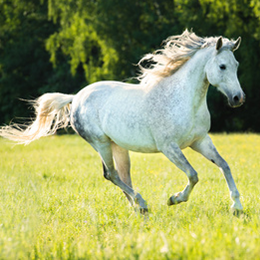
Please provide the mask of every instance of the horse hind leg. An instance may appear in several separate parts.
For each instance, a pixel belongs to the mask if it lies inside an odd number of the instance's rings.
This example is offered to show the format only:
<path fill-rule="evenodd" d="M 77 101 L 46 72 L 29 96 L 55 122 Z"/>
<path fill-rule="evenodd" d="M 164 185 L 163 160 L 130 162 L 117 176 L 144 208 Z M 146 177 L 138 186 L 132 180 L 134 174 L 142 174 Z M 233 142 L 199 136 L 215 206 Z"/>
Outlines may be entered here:
<path fill-rule="evenodd" d="M 129 186 L 124 182 L 121 179 L 118 172 L 115 168 L 114 164 L 112 148 L 112 144 L 111 142 L 107 142 L 105 143 L 101 143 L 94 145 L 99 153 L 103 163 L 104 167 L 104 176 L 114 184 L 120 188 L 126 194 L 131 198 L 131 200 L 138 204 L 140 208 L 140 213 L 144 214 L 148 211 L 147 204 L 140 194 L 136 192 Z"/>
<path fill-rule="evenodd" d="M 107 169 L 104 163 L 103 162 L 102 160 L 103 171 L 103 175 L 105 179 L 110 180 L 109 174 Z"/>
<path fill-rule="evenodd" d="M 127 185 L 131 188 L 132 188 L 132 184 L 130 172 L 130 159 L 128 150 L 125 149 L 121 147 L 114 143 L 112 143 L 112 150 L 113 156 L 115 163 L 116 169 L 118 173 L 121 180 Z M 134 206 L 134 202 L 132 198 L 124 191 L 123 191 L 129 202 L 130 202 L 131 206 Z"/>

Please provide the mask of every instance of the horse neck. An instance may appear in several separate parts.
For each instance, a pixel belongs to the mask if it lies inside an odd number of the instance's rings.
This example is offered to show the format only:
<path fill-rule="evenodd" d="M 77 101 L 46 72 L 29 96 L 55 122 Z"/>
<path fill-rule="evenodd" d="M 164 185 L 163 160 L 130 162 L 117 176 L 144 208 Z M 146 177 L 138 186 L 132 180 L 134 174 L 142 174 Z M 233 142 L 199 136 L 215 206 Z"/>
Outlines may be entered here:
<path fill-rule="evenodd" d="M 178 84 L 182 91 L 186 91 L 186 95 L 195 107 L 200 105 L 202 102 L 206 102 L 206 96 L 209 85 L 206 75 L 205 71 L 205 67 L 207 63 L 213 52 L 213 48 L 201 49 L 174 74 L 172 76 L 172 82 L 179 82 Z M 172 84 L 171 88 L 175 88 L 174 84 Z"/>

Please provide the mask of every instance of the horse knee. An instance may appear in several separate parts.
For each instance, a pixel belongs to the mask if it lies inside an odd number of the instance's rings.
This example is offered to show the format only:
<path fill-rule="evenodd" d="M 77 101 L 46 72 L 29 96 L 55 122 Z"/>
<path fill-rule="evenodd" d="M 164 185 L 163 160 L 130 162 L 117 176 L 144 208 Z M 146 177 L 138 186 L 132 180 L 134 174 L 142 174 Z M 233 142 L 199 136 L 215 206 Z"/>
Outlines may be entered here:
<path fill-rule="evenodd" d="M 104 174 L 103 175 L 106 180 L 110 180 L 110 178 L 109 174 L 104 172 Z"/>
<path fill-rule="evenodd" d="M 105 170 L 104 170 L 103 174 L 104 178 L 110 181 L 116 185 L 120 182 L 120 178 L 118 174 L 116 173 L 110 173 L 109 171 Z"/>
<path fill-rule="evenodd" d="M 194 185 L 198 183 L 199 179 L 198 180 L 198 175 L 196 171 L 194 171 L 189 177 L 189 179 L 190 183 Z"/>
<path fill-rule="evenodd" d="M 234 200 L 239 199 L 240 195 L 238 191 L 236 189 L 235 191 L 231 191 L 231 195 L 230 193 L 232 199 Z"/>
<path fill-rule="evenodd" d="M 230 168 L 227 162 L 222 158 L 221 159 L 221 160 L 216 163 L 219 168 L 225 173 L 226 173 L 226 174 L 231 172 Z"/>

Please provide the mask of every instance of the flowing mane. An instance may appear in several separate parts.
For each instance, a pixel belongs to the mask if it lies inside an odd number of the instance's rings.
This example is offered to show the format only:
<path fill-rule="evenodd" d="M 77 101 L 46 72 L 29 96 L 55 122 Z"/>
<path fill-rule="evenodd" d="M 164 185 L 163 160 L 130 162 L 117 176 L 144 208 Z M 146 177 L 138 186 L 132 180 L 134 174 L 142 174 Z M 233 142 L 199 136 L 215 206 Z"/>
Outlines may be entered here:
<path fill-rule="evenodd" d="M 139 80 L 141 85 L 153 84 L 159 82 L 160 80 L 173 74 L 195 54 L 200 49 L 214 45 L 217 41 L 218 37 L 203 38 L 198 36 L 194 33 L 187 30 L 185 30 L 181 35 L 171 36 L 164 41 L 164 45 L 162 49 L 156 50 L 154 53 L 145 55 L 139 62 L 138 65 L 140 70 L 140 74 L 137 79 Z M 226 46 L 231 47 L 231 42 L 227 39 L 223 39 Z M 152 64 L 147 67 L 141 64 Z"/>

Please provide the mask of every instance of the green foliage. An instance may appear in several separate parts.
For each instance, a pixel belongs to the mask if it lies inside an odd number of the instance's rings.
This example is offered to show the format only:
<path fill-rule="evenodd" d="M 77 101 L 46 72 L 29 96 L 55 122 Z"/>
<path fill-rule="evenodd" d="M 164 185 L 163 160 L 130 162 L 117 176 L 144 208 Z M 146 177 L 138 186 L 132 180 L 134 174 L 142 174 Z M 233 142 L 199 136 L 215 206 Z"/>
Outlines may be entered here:
<path fill-rule="evenodd" d="M 1 21 L 0 26 L 0 102 L 1 106 L 0 111 L 0 120 L 1 124 L 9 122 L 14 117 L 29 117 L 31 114 L 24 102 L 20 102 L 18 98 L 29 99 L 35 98 L 48 91 L 60 91 L 69 93 L 81 88 L 84 74 L 80 75 L 80 73 L 74 78 L 69 74 L 70 69 L 65 56 L 61 55 L 59 66 L 54 70 L 49 60 L 50 56 L 45 47 L 45 41 L 57 28 L 47 17 L 47 4 L 40 4 L 40 2 L 30 1 L 16 1 L 0 1 L 0 17 Z"/>
<path fill-rule="evenodd" d="M 63 30 L 50 36 L 48 40 L 46 45 L 47 49 L 51 54 L 51 60 L 56 66 L 56 54 L 59 49 L 66 55 L 70 56 L 71 73 L 75 76 L 78 66 L 81 64 L 83 64 L 86 79 L 90 82 L 94 82 L 103 78 L 109 79 L 110 75 L 110 68 L 112 64 L 117 62 L 117 56 L 115 51 L 107 45 L 106 41 L 98 37 L 97 32 L 93 28 L 90 22 L 86 23 L 85 19 L 79 16 L 76 12 L 71 18 L 73 21 L 73 23 L 63 23 Z"/>
<path fill-rule="evenodd" d="M 259 208 L 260 186 L 259 177 L 260 135 L 211 135 L 213 140 L 222 156 L 228 161 L 240 193 L 246 215 L 236 219 L 230 212 L 231 199 L 224 178 L 217 167 L 190 149 L 184 150 L 185 154 L 198 173 L 200 181 L 192 193 L 189 202 L 170 207 L 166 205 L 167 199 L 174 193 L 183 189 L 187 182 L 187 177 L 163 156 L 159 154 L 150 155 L 131 153 L 133 185 L 147 201 L 150 207 L 149 219 L 144 219 L 129 206 L 126 198 L 119 188 L 103 178 L 101 162 L 96 152 L 81 137 L 68 135 L 44 138 L 27 146 L 13 146 L 6 141 L 0 138 L 0 179 L 1 183 L 0 196 L 0 259 L 161 259 L 258 259 L 260 253 L 259 242 L 260 212 Z"/>
<path fill-rule="evenodd" d="M 77 66 L 82 63 L 85 70 L 87 80 L 92 83 L 97 80 L 114 78 L 125 79 L 125 77 L 136 76 L 132 64 L 137 62 L 142 55 L 154 48 L 158 46 L 163 39 L 168 36 L 170 15 L 165 11 L 169 4 L 162 3 L 133 1 L 106 1 L 100 0 L 95 2 L 85 1 L 78 1 L 71 5 L 67 9 L 67 1 L 50 1 L 50 16 L 55 22 L 59 22 L 61 27 L 59 32 L 52 35 L 47 42 L 47 47 L 51 53 L 53 62 L 55 62 L 55 53 L 60 47 L 63 52 L 71 57 L 71 65 L 73 74 Z M 173 7 L 173 3 L 169 6 Z"/>
<path fill-rule="evenodd" d="M 36 97 L 45 92 L 54 91 L 69 93 L 77 92 L 82 86 L 101 80 L 126 80 L 136 82 L 132 79 L 137 73 L 135 65 L 144 54 L 160 48 L 161 41 L 171 35 L 180 34 L 186 28 L 192 29 L 200 36 L 222 35 L 229 38 L 236 38 L 242 35 L 242 43 L 240 48 L 235 54 L 240 63 L 239 76 L 241 84 L 247 95 L 247 103 L 236 111 L 228 108 L 226 100 L 211 88 L 208 98 L 213 122 L 212 131 L 260 131 L 260 118 L 258 107 L 260 100 L 258 85 L 260 74 L 255 73 L 260 66 L 259 62 L 260 52 L 260 10 L 258 0 L 233 0 L 229 1 L 195 0 L 170 0 L 156 1 L 99 0 L 91 1 L 87 0 L 33 1 L 17 0 L 13 1 L 3 0 L 0 4 L 0 122 L 7 122 L 15 116 L 28 115 L 23 105 L 17 101 L 17 97 L 26 98 Z"/>

